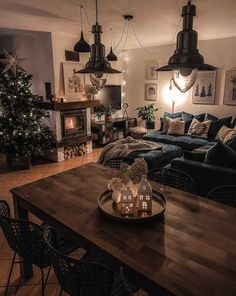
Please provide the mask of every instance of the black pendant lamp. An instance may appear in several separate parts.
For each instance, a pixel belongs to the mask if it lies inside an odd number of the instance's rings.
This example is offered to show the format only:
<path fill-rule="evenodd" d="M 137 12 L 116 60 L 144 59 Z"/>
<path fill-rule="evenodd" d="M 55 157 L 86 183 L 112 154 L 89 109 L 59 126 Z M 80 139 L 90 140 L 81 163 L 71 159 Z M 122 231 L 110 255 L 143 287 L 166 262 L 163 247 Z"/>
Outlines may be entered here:
<path fill-rule="evenodd" d="M 118 59 L 116 55 L 114 54 L 112 46 L 113 44 L 113 36 L 112 27 L 111 29 L 111 46 L 109 54 L 107 56 L 107 60 L 110 61 L 118 61 Z"/>
<path fill-rule="evenodd" d="M 193 17 L 196 16 L 196 6 L 191 4 L 191 0 L 187 2 L 189 3 L 182 8 L 183 26 L 183 30 L 178 33 L 177 38 L 177 47 L 174 53 L 170 58 L 167 65 L 159 68 L 157 71 L 172 71 L 173 75 L 172 77 L 175 85 L 180 91 L 184 93 L 190 89 L 196 81 L 198 70 L 205 71 L 212 71 L 218 69 L 215 67 L 204 63 L 204 59 L 197 48 L 198 38 L 198 34 L 193 28 Z"/>
<path fill-rule="evenodd" d="M 102 78 L 105 74 L 117 74 L 122 72 L 112 68 L 110 63 L 108 61 L 105 56 L 105 47 L 101 42 L 101 40 L 102 26 L 98 24 L 98 5 L 97 0 L 96 1 L 96 24 L 92 26 L 92 32 L 94 36 L 94 42 L 91 46 L 91 51 L 89 60 L 86 64 L 84 69 L 78 71 L 78 73 L 86 74 L 90 73 L 90 79 L 92 78 L 98 79 Z"/>
<path fill-rule="evenodd" d="M 91 47 L 90 46 L 85 40 L 83 34 L 83 28 L 82 15 L 82 11 L 83 7 L 81 4 L 80 9 L 81 26 L 81 35 L 80 40 L 76 43 L 74 47 L 74 51 L 79 52 L 89 52 L 91 51 Z"/>

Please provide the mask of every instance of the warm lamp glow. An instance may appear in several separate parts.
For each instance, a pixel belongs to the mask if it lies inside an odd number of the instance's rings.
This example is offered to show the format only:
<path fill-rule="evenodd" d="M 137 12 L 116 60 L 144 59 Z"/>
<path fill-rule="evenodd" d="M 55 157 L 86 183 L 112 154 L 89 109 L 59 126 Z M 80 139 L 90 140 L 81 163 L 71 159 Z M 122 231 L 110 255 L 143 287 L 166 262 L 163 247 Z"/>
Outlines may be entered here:
<path fill-rule="evenodd" d="M 188 94 L 186 93 L 181 93 L 177 88 L 173 86 L 171 91 L 170 87 L 170 83 L 167 83 L 164 87 L 162 92 L 162 96 L 167 104 L 171 107 L 173 108 L 173 103 L 175 107 L 180 106 L 184 104 L 188 96 Z M 174 110 L 171 111 L 174 112 Z"/>

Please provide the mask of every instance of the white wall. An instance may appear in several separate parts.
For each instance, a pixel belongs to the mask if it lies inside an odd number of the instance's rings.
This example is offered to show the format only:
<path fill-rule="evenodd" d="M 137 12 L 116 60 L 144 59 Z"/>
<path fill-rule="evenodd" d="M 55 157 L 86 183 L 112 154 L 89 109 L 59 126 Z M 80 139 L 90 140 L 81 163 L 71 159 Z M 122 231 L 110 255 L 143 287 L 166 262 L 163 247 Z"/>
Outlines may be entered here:
<path fill-rule="evenodd" d="M 51 40 L 50 33 L 33 32 L 27 33 L 21 33 L 14 34 L 14 46 L 16 50 L 18 57 L 26 59 L 22 64 L 22 65 L 26 72 L 33 75 L 32 84 L 32 90 L 37 94 L 41 96 L 45 97 L 45 82 L 51 82 L 52 93 L 54 93 L 54 81 L 53 70 L 52 57 Z"/>
<path fill-rule="evenodd" d="M 236 67 L 236 53 L 235 49 L 236 45 L 236 38 L 228 38 L 224 39 L 212 40 L 199 42 L 199 46 L 200 53 L 204 56 L 205 62 L 221 69 L 217 71 L 216 94 L 216 101 L 215 105 L 200 105 L 192 104 L 191 90 L 185 94 L 178 93 L 175 111 L 184 111 L 196 114 L 203 112 L 208 112 L 219 117 L 221 117 L 229 115 L 236 116 L 236 106 L 229 106 L 223 105 L 225 69 L 231 69 Z M 129 115 L 132 116 L 138 115 L 134 108 L 150 103 L 149 101 L 144 101 L 144 83 L 152 83 L 157 81 L 145 81 L 145 61 L 153 59 L 157 59 L 160 66 L 165 65 L 168 61 L 169 57 L 174 53 L 175 45 L 169 46 L 162 46 L 154 48 L 150 48 L 151 51 L 158 51 L 160 54 L 150 54 L 141 49 L 127 50 L 127 60 L 126 65 L 127 69 L 125 77 L 126 84 L 125 89 L 125 100 L 129 105 Z M 158 74 L 158 97 L 155 105 L 162 109 L 157 114 L 156 122 L 159 122 L 158 118 L 166 111 L 171 112 L 171 101 L 164 89 L 168 88 L 171 72 L 163 72 Z"/>
<path fill-rule="evenodd" d="M 58 33 L 52 33 L 51 36 L 52 40 L 53 62 L 54 69 L 55 85 L 55 90 L 56 96 L 60 97 L 64 97 L 64 93 L 63 72 L 62 63 L 65 62 L 65 50 L 72 50 L 75 44 L 78 40 L 79 36 L 70 35 L 66 34 Z M 107 84 L 121 84 L 123 75 L 121 74 L 108 75 Z M 80 53 L 80 62 L 85 65 L 89 58 L 89 53 Z M 121 58 L 119 61 L 112 64 L 114 68 L 122 71 L 123 61 Z M 86 83 L 89 83 L 88 75 L 86 75 Z"/>

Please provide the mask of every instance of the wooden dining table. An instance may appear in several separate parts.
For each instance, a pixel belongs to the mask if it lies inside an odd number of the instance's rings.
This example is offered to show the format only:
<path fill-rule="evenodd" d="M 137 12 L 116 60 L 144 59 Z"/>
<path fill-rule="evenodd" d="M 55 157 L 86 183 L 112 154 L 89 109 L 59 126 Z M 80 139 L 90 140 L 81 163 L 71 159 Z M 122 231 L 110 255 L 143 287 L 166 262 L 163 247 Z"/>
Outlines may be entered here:
<path fill-rule="evenodd" d="M 236 295 L 236 209 L 198 196 L 152 182 L 154 190 L 161 190 L 167 200 L 166 209 L 164 213 L 164 219 L 158 219 L 142 224 L 127 224 L 113 221 L 103 216 L 99 210 L 97 199 L 102 192 L 107 189 L 107 183 L 116 174 L 115 170 L 94 163 L 90 163 L 85 165 L 12 189 L 15 213 L 16 217 L 27 220 L 30 212 L 42 220 L 58 229 L 66 236 L 78 242 L 80 246 L 89 252 L 103 256 L 112 267 L 118 271 L 121 265 L 131 276 L 137 280 L 138 285 L 152 295 L 176 295 L 227 296 Z M 20 268 L 25 279 L 30 278 L 33 274 L 32 266 L 24 261 Z"/>

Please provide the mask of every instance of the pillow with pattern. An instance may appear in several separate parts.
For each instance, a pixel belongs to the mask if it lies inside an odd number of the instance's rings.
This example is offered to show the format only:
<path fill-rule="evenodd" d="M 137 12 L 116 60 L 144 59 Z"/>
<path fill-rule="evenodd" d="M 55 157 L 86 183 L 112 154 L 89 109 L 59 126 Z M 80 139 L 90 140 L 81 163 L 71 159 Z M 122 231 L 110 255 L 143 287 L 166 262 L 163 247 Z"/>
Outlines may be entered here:
<path fill-rule="evenodd" d="M 223 142 L 225 144 L 226 144 L 232 140 L 232 139 L 236 137 L 236 127 L 228 133 L 227 134 L 224 139 Z"/>
<path fill-rule="evenodd" d="M 181 120 L 176 120 L 174 121 L 169 121 L 169 127 L 167 133 L 169 135 L 184 135 L 185 131 L 185 121 Z"/>
<path fill-rule="evenodd" d="M 228 127 L 224 125 L 224 126 L 221 127 L 216 136 L 216 140 L 218 140 L 223 143 L 226 137 L 229 133 L 234 132 L 234 129 Z"/>
<path fill-rule="evenodd" d="M 195 118 L 193 119 L 188 131 L 188 135 L 193 135 L 198 136 L 202 138 L 207 138 L 209 128 L 210 128 L 211 123 L 210 119 L 209 121 L 200 122 Z"/>
<path fill-rule="evenodd" d="M 165 116 L 163 119 L 163 133 L 167 133 L 167 132 L 169 128 L 169 124 L 172 120 L 173 122 L 182 120 L 181 117 L 173 119 Z"/>

